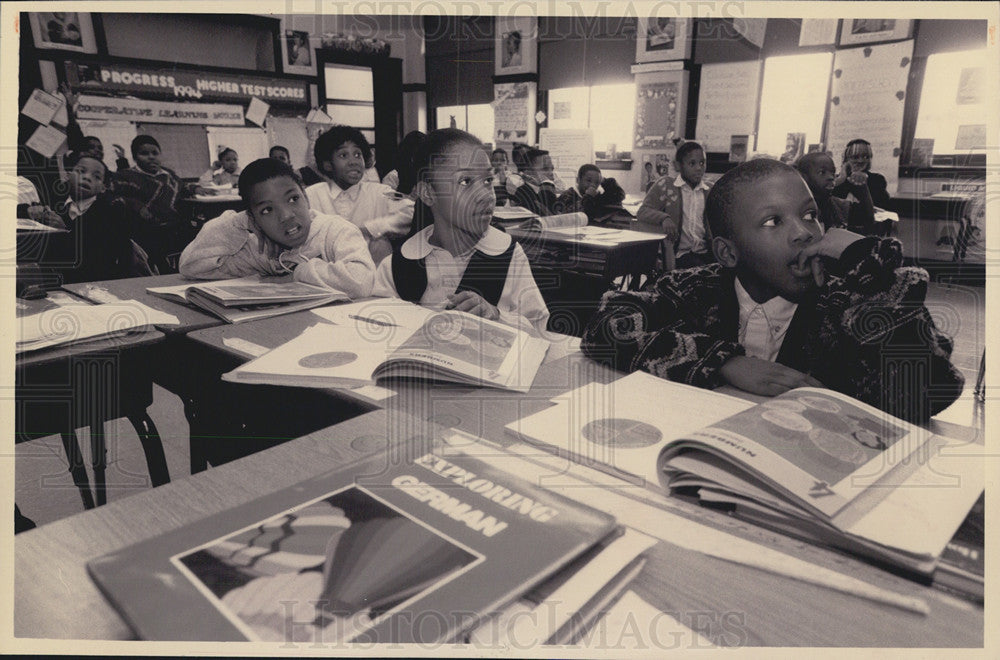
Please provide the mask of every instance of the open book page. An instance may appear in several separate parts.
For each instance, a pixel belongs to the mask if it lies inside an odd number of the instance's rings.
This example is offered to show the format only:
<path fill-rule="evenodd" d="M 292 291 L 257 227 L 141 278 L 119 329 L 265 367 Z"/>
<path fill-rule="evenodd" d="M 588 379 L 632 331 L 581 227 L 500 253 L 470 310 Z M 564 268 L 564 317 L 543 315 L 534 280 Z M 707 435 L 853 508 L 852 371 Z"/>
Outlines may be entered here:
<path fill-rule="evenodd" d="M 559 214 L 534 218 L 524 225 L 525 228 L 530 229 L 550 230 L 564 228 L 578 228 L 585 227 L 588 222 L 586 214 L 582 212 Z"/>
<path fill-rule="evenodd" d="M 508 424 L 506 428 L 526 441 L 549 447 L 589 465 L 624 475 L 653 487 L 658 487 L 657 455 L 670 440 L 751 408 L 753 404 L 731 396 L 664 380 L 643 372 L 636 372 L 606 385 L 594 383 L 570 392 L 558 405 Z"/>
<path fill-rule="evenodd" d="M 364 326 L 383 327 L 395 326 L 415 330 L 419 328 L 435 313 L 435 309 L 415 304 L 401 299 L 385 298 L 373 298 L 356 302 L 328 307 L 313 309 L 313 313 L 328 321 L 341 325 L 357 327 L 360 331 L 365 330 Z"/>
<path fill-rule="evenodd" d="M 149 328 L 156 324 L 179 324 L 177 317 L 149 307 L 136 301 L 124 301 L 120 303 L 93 305 L 81 305 L 63 306 L 20 317 L 17 321 L 17 351 L 22 352 L 94 339 Z"/>
<path fill-rule="evenodd" d="M 503 221 L 522 220 L 538 217 L 531 210 L 518 206 L 503 207 L 499 206 L 494 208 L 493 215 L 495 219 Z"/>
<path fill-rule="evenodd" d="M 415 375 L 402 366 L 403 361 L 414 361 L 433 366 L 451 373 L 469 377 L 470 381 L 523 391 L 529 388 L 548 347 L 548 342 L 531 336 L 524 332 L 504 324 L 487 320 L 464 312 L 444 311 L 433 315 L 393 353 L 392 362 L 398 364 L 398 368 L 389 363 L 379 371 L 379 375 Z"/>
<path fill-rule="evenodd" d="M 194 281 L 179 285 L 146 288 L 146 292 L 183 303 L 188 301 L 187 294 L 190 289 L 197 289 L 223 304 L 243 304 L 256 303 L 263 304 L 323 297 L 338 294 L 345 297 L 341 292 L 294 281 L 290 275 L 278 276 L 267 276 L 253 275 L 245 277 L 222 280 Z"/>
<path fill-rule="evenodd" d="M 665 453 L 666 465 L 673 452 L 692 447 L 702 448 L 728 457 L 780 490 L 797 502 L 830 519 L 865 490 L 856 483 L 857 478 L 867 478 L 869 482 L 878 480 L 925 443 L 930 434 L 924 430 L 897 419 L 851 398 L 828 390 L 813 388 L 800 388 L 786 393 L 739 414 L 687 435 L 686 441 L 675 443 Z"/>
<path fill-rule="evenodd" d="M 29 218 L 16 218 L 16 229 L 19 231 L 32 231 L 52 233 L 65 233 L 69 230 L 49 226 Z"/>

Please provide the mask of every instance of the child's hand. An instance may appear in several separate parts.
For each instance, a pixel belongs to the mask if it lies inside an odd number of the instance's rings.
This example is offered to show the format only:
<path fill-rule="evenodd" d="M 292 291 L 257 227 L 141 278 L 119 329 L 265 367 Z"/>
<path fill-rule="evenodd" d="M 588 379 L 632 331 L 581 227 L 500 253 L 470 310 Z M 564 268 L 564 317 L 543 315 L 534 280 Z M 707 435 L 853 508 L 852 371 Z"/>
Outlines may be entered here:
<path fill-rule="evenodd" d="M 727 383 L 745 391 L 766 396 L 774 396 L 795 388 L 804 386 L 823 387 L 822 383 L 811 376 L 781 364 L 758 358 L 743 356 L 736 356 L 728 360 L 720 369 L 720 374 Z"/>
<path fill-rule="evenodd" d="M 59 215 L 47 206 L 39 205 L 35 204 L 28 207 L 27 211 L 29 218 L 35 221 L 48 226 L 60 229 L 66 229 L 65 224 Z"/>
<path fill-rule="evenodd" d="M 124 149 L 121 145 L 117 144 L 113 144 L 113 146 L 117 159 L 121 159 L 125 157 L 125 153 Z"/>
<path fill-rule="evenodd" d="M 825 280 L 825 273 L 821 257 L 827 257 L 833 259 L 838 259 L 847 247 L 864 237 L 860 235 L 842 228 L 831 228 L 824 234 L 822 238 L 803 249 L 799 254 L 797 265 L 801 269 L 810 268 L 817 286 L 822 286 Z"/>
<path fill-rule="evenodd" d="M 598 187 L 594 186 L 590 186 L 585 190 L 584 195 L 591 196 L 596 196 L 598 193 Z"/>
<path fill-rule="evenodd" d="M 153 215 L 146 206 L 139 209 L 139 214 L 142 220 L 146 222 L 154 222 L 155 219 Z"/>
<path fill-rule="evenodd" d="M 498 309 L 483 299 L 480 295 L 470 291 L 462 291 L 448 296 L 448 303 L 445 309 L 454 309 L 460 311 L 467 312 L 489 320 L 498 320 L 500 315 Z"/>
<path fill-rule="evenodd" d="M 263 255 L 268 259 L 278 259 L 285 248 L 281 245 L 275 242 L 262 231 L 255 221 L 251 220 L 251 226 L 250 231 L 257 236 L 257 242 L 258 252 Z"/>
<path fill-rule="evenodd" d="M 59 85 L 59 90 L 66 100 L 67 106 L 71 109 L 75 106 L 79 96 L 73 92 L 70 86 L 67 82 L 64 82 Z"/>
<path fill-rule="evenodd" d="M 863 186 L 867 184 L 868 175 L 862 171 L 854 172 L 849 175 L 847 180 L 853 185 L 858 187 Z"/>
<path fill-rule="evenodd" d="M 666 235 L 666 241 L 671 242 L 678 240 L 678 234 L 675 226 L 671 218 L 668 216 L 661 221 L 661 229 Z"/>

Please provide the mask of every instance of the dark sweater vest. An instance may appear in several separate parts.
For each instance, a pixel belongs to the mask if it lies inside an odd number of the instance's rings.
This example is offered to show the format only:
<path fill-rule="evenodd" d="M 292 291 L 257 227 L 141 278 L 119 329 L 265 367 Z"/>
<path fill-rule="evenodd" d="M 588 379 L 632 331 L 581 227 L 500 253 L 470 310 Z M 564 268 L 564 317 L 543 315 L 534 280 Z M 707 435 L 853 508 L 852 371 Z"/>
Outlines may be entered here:
<path fill-rule="evenodd" d="M 476 293 L 492 305 L 496 306 L 503 292 L 516 242 L 512 240 L 507 249 L 499 255 L 492 256 L 476 250 L 470 258 L 456 292 L 469 291 Z M 394 248 L 391 265 L 394 285 L 401 298 L 418 304 L 425 291 L 428 283 L 424 258 L 413 260 L 403 257 L 400 246 Z"/>

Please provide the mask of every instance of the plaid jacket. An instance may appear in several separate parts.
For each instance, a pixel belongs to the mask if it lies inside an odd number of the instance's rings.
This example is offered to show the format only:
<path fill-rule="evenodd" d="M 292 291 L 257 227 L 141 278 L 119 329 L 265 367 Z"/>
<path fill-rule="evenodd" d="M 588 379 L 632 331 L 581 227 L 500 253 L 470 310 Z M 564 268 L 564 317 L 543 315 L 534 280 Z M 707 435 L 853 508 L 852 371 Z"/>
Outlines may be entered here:
<path fill-rule="evenodd" d="M 960 395 L 965 379 L 950 362 L 951 340 L 938 331 L 924 303 L 929 277 L 923 269 L 902 266 L 901 244 L 896 240 L 868 238 L 854 242 L 828 270 L 827 282 L 800 301 L 775 361 L 813 376 L 825 385 L 909 421 L 923 421 L 947 407 Z M 591 358 L 627 372 L 642 370 L 674 381 L 709 388 L 724 384 L 718 369 L 731 358 L 745 353 L 738 341 L 739 309 L 734 287 L 735 272 L 716 263 L 708 266 L 670 272 L 641 292 L 608 292 L 585 330 L 581 349 Z"/>

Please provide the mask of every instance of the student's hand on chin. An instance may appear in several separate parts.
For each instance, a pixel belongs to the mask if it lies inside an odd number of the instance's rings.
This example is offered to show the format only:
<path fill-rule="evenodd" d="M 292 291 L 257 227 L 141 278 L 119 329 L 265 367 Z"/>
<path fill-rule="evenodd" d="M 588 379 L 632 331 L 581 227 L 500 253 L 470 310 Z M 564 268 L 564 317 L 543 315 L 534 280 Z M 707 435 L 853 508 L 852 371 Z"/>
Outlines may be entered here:
<path fill-rule="evenodd" d="M 250 232 L 257 235 L 258 252 L 269 259 L 278 259 L 285 248 L 271 239 L 254 223 Z"/>
<path fill-rule="evenodd" d="M 743 356 L 735 356 L 727 361 L 720 369 L 720 374 L 727 383 L 742 390 L 756 394 L 768 396 L 774 396 L 798 387 L 823 387 L 822 383 L 811 376 L 781 364 L 758 358 Z"/>
<path fill-rule="evenodd" d="M 846 248 L 850 245 L 865 237 L 842 228 L 831 228 L 825 232 L 821 238 L 802 249 L 798 256 L 798 264 L 799 268 L 804 268 L 811 259 L 814 278 L 817 274 L 816 257 L 826 257 L 834 259 L 838 259 Z M 822 269 L 822 263 L 818 267 Z"/>
<path fill-rule="evenodd" d="M 850 173 L 849 180 L 853 186 L 862 186 L 867 184 L 868 175 L 862 171 Z"/>
<path fill-rule="evenodd" d="M 484 300 L 480 295 L 470 291 L 462 291 L 448 296 L 448 303 L 445 309 L 452 309 L 469 313 L 490 320 L 499 320 L 499 310 L 493 305 Z"/>

